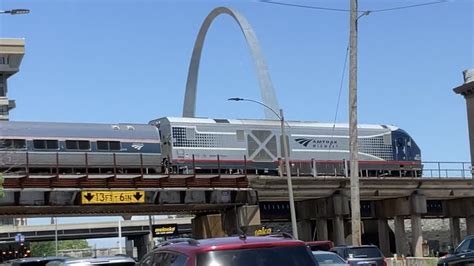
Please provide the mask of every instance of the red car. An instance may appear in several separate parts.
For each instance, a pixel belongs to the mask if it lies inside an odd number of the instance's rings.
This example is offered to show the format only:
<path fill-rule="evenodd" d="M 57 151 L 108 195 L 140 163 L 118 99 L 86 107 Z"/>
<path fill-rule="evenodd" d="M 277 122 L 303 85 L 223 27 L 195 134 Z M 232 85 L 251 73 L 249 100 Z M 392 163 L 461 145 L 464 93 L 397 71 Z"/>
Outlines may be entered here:
<path fill-rule="evenodd" d="M 317 264 L 311 252 L 304 242 L 283 237 L 284 236 L 274 236 L 252 237 L 241 236 L 239 237 L 230 237 L 198 240 L 190 239 L 180 239 L 167 241 L 148 253 L 139 263 L 140 265 L 181 266 L 315 266 Z"/>
<path fill-rule="evenodd" d="M 329 240 L 321 240 L 319 241 L 310 241 L 306 242 L 306 245 L 313 251 L 330 251 L 334 246 L 333 242 Z"/>

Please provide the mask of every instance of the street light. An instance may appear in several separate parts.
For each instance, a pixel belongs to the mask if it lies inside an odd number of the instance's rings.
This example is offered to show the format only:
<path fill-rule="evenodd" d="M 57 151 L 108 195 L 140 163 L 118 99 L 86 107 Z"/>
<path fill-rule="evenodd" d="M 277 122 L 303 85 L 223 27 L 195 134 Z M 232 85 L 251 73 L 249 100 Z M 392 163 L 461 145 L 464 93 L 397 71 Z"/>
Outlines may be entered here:
<path fill-rule="evenodd" d="M 17 15 L 26 14 L 30 13 L 30 10 L 28 9 L 12 9 L 10 10 L 0 10 L 0 14 L 4 14 Z"/>
<path fill-rule="evenodd" d="M 287 180 L 289 197 L 290 211 L 292 228 L 293 236 L 298 240 L 298 234 L 297 230 L 296 217 L 294 201 L 292 181 L 291 176 L 291 172 L 289 158 L 289 154 L 287 138 L 285 131 L 285 122 L 282 108 L 279 110 L 280 114 L 279 114 L 273 109 L 267 105 L 261 102 L 255 100 L 243 98 L 229 98 L 228 101 L 246 101 L 256 103 L 263 106 L 268 109 L 272 111 L 281 122 L 281 132 L 283 140 L 284 152 Z"/>

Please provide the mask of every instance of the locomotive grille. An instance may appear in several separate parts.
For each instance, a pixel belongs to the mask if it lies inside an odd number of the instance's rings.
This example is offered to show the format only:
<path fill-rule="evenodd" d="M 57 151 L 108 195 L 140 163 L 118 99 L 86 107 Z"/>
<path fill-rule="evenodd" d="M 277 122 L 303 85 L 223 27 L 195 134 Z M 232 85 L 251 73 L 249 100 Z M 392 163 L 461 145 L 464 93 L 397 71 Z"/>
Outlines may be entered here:
<path fill-rule="evenodd" d="M 383 136 L 376 136 L 378 137 L 366 138 L 359 138 L 359 148 L 358 146 L 359 152 L 370 154 L 374 156 L 376 156 L 385 160 L 393 160 L 393 152 L 391 143 L 386 141 Z"/>

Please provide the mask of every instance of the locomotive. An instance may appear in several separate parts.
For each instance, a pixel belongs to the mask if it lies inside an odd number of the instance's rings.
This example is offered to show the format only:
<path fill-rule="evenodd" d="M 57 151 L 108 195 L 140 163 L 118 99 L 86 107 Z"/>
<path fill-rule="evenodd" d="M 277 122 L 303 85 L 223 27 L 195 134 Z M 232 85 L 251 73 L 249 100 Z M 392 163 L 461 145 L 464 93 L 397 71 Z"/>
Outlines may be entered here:
<path fill-rule="evenodd" d="M 9 173 L 52 174 L 74 175 L 81 174 L 125 174 L 212 173 L 227 174 L 240 173 L 275 175 L 281 175 L 285 170 L 282 166 L 283 141 L 278 120 L 255 120 L 165 117 L 150 121 L 149 124 L 100 124 L 84 123 L 0 122 L 0 171 Z M 347 124 L 332 124 L 315 122 L 289 121 L 287 125 L 291 173 L 298 175 L 329 175 L 348 176 L 349 144 L 349 129 Z M 408 176 L 419 177 L 421 173 L 421 152 L 414 140 L 404 131 L 398 127 L 385 125 L 358 125 L 358 154 L 361 176 Z"/>

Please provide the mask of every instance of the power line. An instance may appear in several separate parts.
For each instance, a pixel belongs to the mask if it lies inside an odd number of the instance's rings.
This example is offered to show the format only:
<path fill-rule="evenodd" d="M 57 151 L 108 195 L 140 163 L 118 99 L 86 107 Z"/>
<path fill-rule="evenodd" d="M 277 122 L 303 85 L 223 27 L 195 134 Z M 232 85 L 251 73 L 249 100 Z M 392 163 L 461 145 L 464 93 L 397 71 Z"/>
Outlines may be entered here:
<path fill-rule="evenodd" d="M 344 61 L 341 78 L 336 107 L 335 114 L 333 122 L 333 126 L 331 132 L 331 140 L 334 136 L 335 128 L 337 120 L 342 90 L 342 89 L 344 82 L 345 74 L 347 66 L 347 61 L 349 49 L 349 44 L 346 49 L 345 58 L 344 56 Z M 330 143 L 328 151 L 328 161 L 330 158 L 330 153 L 333 147 L 332 143 Z"/>
<path fill-rule="evenodd" d="M 260 0 L 260 2 L 265 3 L 278 5 L 295 7 L 311 9 L 323 10 L 330 11 L 346 12 L 350 12 L 350 10 L 348 9 L 331 8 L 327 7 L 312 6 L 299 4 L 294 4 L 281 2 L 277 2 L 269 0 Z"/>
<path fill-rule="evenodd" d="M 443 3 L 448 1 L 446 0 L 439 0 L 441 1 L 437 1 L 425 3 L 412 5 L 404 6 L 389 8 L 375 10 L 369 11 L 373 13 L 378 12 L 383 12 L 396 10 L 412 8 L 417 7 L 431 5 Z"/>
<path fill-rule="evenodd" d="M 277 5 L 295 7 L 310 9 L 322 10 L 327 11 L 346 12 L 350 12 L 350 10 L 348 9 L 332 8 L 329 7 L 315 6 L 299 4 L 295 4 L 282 2 L 278 2 L 270 0 L 258 0 L 262 3 L 272 4 Z M 370 13 L 380 12 L 384 12 L 398 10 L 412 8 L 424 6 L 439 4 L 447 2 L 449 0 L 440 0 L 431 2 L 424 3 L 411 5 L 388 8 L 371 10 L 361 10 L 356 12 L 361 13 L 368 15 Z"/>

